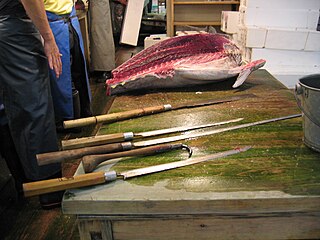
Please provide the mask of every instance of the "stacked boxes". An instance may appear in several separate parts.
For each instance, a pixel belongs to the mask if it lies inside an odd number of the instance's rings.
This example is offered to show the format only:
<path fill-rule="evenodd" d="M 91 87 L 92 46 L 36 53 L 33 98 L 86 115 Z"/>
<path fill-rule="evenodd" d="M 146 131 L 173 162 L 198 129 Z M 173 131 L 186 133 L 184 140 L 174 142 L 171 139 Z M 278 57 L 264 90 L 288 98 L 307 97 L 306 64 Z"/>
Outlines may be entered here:
<path fill-rule="evenodd" d="M 319 18 L 320 0 L 271 0 L 267 1 L 263 0 L 241 0 L 238 15 L 238 29 L 237 33 L 233 34 L 233 39 L 241 49 L 243 57 L 246 61 L 250 61 L 261 58 L 266 59 L 267 62 L 265 68 L 269 71 L 287 86 L 290 88 L 294 87 L 299 78 L 306 75 L 320 72 L 320 33 L 317 29 Z"/>

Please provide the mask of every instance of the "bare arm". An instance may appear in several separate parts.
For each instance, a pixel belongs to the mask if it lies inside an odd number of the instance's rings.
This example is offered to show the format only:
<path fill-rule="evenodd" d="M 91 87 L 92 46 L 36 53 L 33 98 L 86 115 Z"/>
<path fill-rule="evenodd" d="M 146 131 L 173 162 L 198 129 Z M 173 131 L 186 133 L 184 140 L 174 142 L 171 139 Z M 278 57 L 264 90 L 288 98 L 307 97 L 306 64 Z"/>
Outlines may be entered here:
<path fill-rule="evenodd" d="M 43 0 L 21 0 L 21 4 L 22 3 L 28 15 L 38 29 L 44 40 L 44 50 L 49 62 L 49 67 L 54 70 L 57 77 L 59 77 L 62 72 L 62 68 L 61 57 L 52 32 L 48 22 L 47 17 L 45 11 Z"/>

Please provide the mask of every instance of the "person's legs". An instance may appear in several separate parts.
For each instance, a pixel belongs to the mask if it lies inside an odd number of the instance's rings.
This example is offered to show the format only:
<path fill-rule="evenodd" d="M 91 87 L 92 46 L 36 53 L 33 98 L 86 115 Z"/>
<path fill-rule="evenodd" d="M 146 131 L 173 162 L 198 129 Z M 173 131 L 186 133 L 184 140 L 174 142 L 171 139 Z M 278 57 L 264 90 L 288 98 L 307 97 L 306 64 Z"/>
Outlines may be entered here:
<path fill-rule="evenodd" d="M 75 30 L 72 26 L 71 23 L 69 29 L 71 35 L 73 39 L 69 42 L 73 44 L 72 45 L 70 44 L 71 47 L 70 52 L 72 57 L 71 62 L 71 70 L 72 80 L 74 84 L 76 91 L 77 89 L 79 93 L 80 105 L 80 117 L 87 117 L 92 116 L 90 97 L 89 98 L 86 79 L 85 65 L 81 50 L 78 36 Z"/>
<path fill-rule="evenodd" d="M 29 19 L 11 19 L 9 20 L 0 21 L 0 86 L 10 130 L 15 147 L 25 174 L 27 179 L 32 181 L 45 179 L 55 175 L 61 173 L 61 164 L 52 164 L 45 166 L 38 166 L 36 158 L 36 154 L 45 152 L 58 151 L 58 146 L 54 120 L 54 115 L 49 82 L 47 58 L 45 56 L 39 34 Z M 61 202 L 61 196 L 55 199 Z"/>

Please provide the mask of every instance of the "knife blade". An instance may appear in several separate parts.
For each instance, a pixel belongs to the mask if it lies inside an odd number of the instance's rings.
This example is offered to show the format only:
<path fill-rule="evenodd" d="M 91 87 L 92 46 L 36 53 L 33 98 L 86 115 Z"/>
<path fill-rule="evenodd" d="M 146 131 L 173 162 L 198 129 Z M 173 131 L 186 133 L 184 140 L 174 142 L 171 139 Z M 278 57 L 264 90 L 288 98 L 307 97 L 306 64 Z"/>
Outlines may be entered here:
<path fill-rule="evenodd" d="M 102 123 L 110 123 L 123 120 L 154 114 L 163 112 L 185 108 L 190 108 L 199 107 L 228 102 L 235 101 L 242 99 L 256 96 L 253 94 L 244 94 L 242 95 L 234 96 L 223 98 L 207 100 L 203 101 L 183 103 L 175 105 L 168 104 L 156 106 L 148 107 L 137 109 L 121 112 L 107 114 L 94 116 L 90 117 L 71 120 L 64 121 L 63 124 L 64 128 L 66 129 L 85 126 L 93 124 Z"/>
<path fill-rule="evenodd" d="M 237 122 L 243 120 L 243 118 L 239 118 L 231 120 L 200 125 L 192 126 L 185 126 L 170 128 L 137 133 L 131 132 L 119 133 L 100 135 L 96 136 L 79 138 L 67 140 L 61 140 L 62 150 L 68 150 L 77 148 L 86 147 L 118 142 L 130 141 L 134 139 L 140 138 L 144 138 L 162 135 L 179 132 L 181 132 L 199 129 L 212 127 Z"/>
<path fill-rule="evenodd" d="M 172 169 L 178 168 L 203 162 L 210 161 L 235 154 L 247 151 L 252 147 L 247 146 L 246 147 L 238 148 L 230 150 L 195 158 L 191 158 L 187 160 L 178 161 L 164 164 L 157 165 L 149 167 L 126 171 L 118 173 L 116 171 L 100 172 L 96 172 L 78 175 L 71 178 L 66 178 L 66 177 L 33 182 L 23 184 L 23 189 L 25 197 L 29 197 L 42 194 L 64 190 L 74 188 L 97 185 L 100 184 L 114 181 L 121 177 L 124 180 L 130 178 L 137 177 L 143 175 L 155 173 Z"/>

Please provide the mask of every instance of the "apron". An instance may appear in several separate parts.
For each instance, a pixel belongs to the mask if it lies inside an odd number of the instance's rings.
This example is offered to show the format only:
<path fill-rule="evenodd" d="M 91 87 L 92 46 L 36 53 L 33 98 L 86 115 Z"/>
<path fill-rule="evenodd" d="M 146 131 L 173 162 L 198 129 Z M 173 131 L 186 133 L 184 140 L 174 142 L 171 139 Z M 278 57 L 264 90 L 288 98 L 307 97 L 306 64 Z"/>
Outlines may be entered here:
<path fill-rule="evenodd" d="M 0 17 L 0 95 L 5 107 L 6 115 L 8 120 L 11 133 L 19 158 L 24 170 L 26 177 L 31 180 L 38 180 L 50 177 L 61 170 L 61 164 L 52 164 L 45 166 L 38 166 L 36 158 L 36 154 L 40 153 L 56 151 L 58 150 L 56 130 L 54 122 L 53 108 L 50 90 L 47 59 L 44 53 L 40 35 L 34 26 L 30 19 L 6 16 Z"/>
<path fill-rule="evenodd" d="M 56 118 L 60 119 L 73 119 L 74 117 L 73 107 L 72 88 L 71 68 L 70 55 L 69 32 L 69 24 L 71 24 L 77 33 L 79 38 L 80 46 L 84 63 L 85 69 L 84 68 L 85 74 L 87 90 L 90 101 L 91 99 L 91 94 L 85 59 L 84 52 L 84 47 L 78 19 L 76 16 L 75 8 L 73 8 L 71 12 L 69 17 L 63 17 L 48 11 L 46 12 L 48 20 L 56 41 L 57 45 L 62 56 L 62 73 L 59 78 L 56 78 L 54 71 L 50 69 L 51 87 L 52 95 L 53 99 Z"/>
<path fill-rule="evenodd" d="M 90 17 L 90 46 L 91 66 L 92 71 L 112 71 L 115 67 L 115 49 L 113 35 L 111 20 L 111 16 L 109 4 L 109 0 L 90 0 L 90 12 L 89 10 Z"/>

